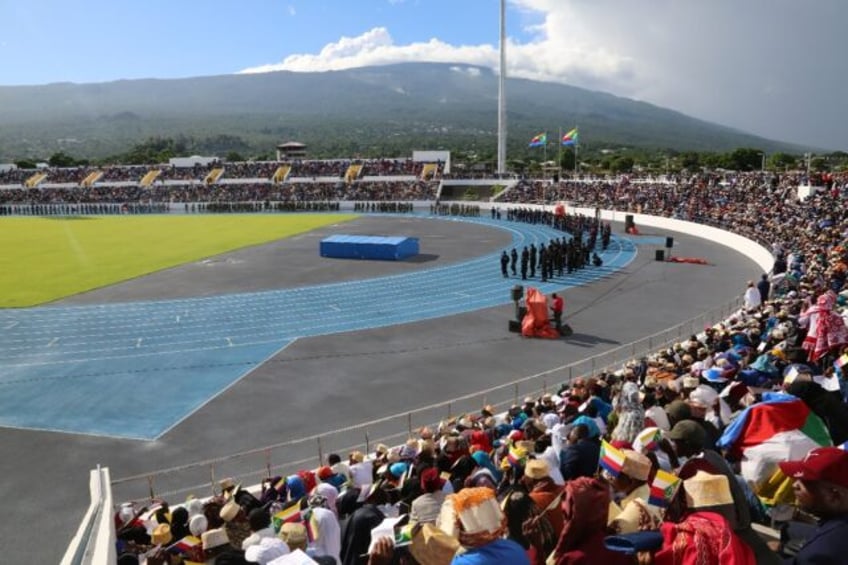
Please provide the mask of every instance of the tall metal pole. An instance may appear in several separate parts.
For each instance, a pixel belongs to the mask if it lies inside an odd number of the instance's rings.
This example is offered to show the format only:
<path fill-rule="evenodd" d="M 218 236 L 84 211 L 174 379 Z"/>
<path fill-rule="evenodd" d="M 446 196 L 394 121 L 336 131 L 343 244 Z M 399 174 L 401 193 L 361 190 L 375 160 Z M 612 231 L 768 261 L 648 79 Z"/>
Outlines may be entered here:
<path fill-rule="evenodd" d="M 506 76 L 506 0 L 501 0 L 500 5 L 500 53 L 499 76 L 498 103 L 498 137 L 497 160 L 497 173 L 503 176 L 506 172 L 506 139 L 507 135 L 506 112 L 505 82 Z"/>

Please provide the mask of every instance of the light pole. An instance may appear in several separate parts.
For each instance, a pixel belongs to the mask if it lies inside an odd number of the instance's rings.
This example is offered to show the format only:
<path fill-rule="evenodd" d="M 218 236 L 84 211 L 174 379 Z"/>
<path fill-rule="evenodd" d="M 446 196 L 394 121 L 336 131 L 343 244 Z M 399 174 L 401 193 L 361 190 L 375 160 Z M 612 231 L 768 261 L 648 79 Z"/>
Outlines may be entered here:
<path fill-rule="evenodd" d="M 500 177 L 504 176 L 506 172 L 506 138 L 507 134 L 506 115 L 506 97 L 505 90 L 506 68 L 506 24 L 505 20 L 506 14 L 505 0 L 501 0 L 500 5 L 500 31 L 499 29 L 500 43 L 499 79 L 498 88 L 498 135 L 497 158 L 497 172 Z"/>
<path fill-rule="evenodd" d="M 760 151 L 761 161 L 761 172 L 765 172 L 766 162 L 766 153 L 762 151 Z"/>

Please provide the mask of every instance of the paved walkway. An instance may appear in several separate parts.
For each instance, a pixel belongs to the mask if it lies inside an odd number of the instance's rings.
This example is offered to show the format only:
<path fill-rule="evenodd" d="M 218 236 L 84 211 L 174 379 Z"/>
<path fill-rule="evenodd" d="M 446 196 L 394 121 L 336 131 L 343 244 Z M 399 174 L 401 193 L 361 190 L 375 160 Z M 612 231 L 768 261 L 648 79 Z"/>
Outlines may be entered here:
<path fill-rule="evenodd" d="M 299 338 L 384 327 L 465 313 L 510 303 L 509 290 L 517 281 L 500 277 L 498 251 L 470 260 L 439 267 L 383 277 L 262 292 L 230 294 L 214 297 L 77 306 L 53 306 L 0 312 L 0 426 L 148 440 L 158 438 L 257 367 Z M 628 239 L 614 236 L 601 268 L 586 268 L 567 277 L 532 283 L 545 293 L 592 283 L 626 266 L 636 255 L 636 246 Z M 491 220 L 486 218 L 433 220 L 480 224 L 510 231 L 515 247 L 544 242 L 563 234 L 544 226 Z M 335 259 L 316 259 L 320 261 L 346 261 Z"/>

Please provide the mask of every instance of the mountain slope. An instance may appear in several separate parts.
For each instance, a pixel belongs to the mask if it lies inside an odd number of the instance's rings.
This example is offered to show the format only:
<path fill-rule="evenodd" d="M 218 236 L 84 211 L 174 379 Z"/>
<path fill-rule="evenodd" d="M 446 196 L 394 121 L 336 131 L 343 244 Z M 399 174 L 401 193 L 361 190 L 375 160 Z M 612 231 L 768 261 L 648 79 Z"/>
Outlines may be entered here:
<path fill-rule="evenodd" d="M 224 134 L 240 136 L 257 152 L 269 152 L 278 141 L 294 138 L 309 144 L 313 155 L 328 155 L 343 151 L 367 154 L 407 154 L 410 148 L 461 148 L 493 150 L 496 135 L 497 77 L 490 70 L 441 64 L 413 63 L 318 73 L 279 72 L 253 75 L 232 75 L 164 80 L 149 79 L 90 84 L 59 83 L 41 86 L 0 87 L 0 160 L 47 154 L 60 149 L 79 156 L 100 157 L 118 152 L 150 135 L 203 137 Z M 622 146 L 706 150 L 724 150 L 749 145 L 771 152 L 798 148 L 699 120 L 649 104 L 570 86 L 510 78 L 507 83 L 510 153 L 523 152 L 530 137 L 546 128 L 552 141 L 558 128 L 580 124 L 582 143 L 591 146 Z"/>

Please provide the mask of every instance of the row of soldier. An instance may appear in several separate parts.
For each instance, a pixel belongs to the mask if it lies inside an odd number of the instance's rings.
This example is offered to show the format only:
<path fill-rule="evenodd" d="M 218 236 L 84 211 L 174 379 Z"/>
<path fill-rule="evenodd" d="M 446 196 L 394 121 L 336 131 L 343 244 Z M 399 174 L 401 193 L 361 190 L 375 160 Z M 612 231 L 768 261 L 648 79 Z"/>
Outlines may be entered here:
<path fill-rule="evenodd" d="M 502 276 L 507 278 L 511 271 L 512 276 L 517 276 L 519 263 L 522 281 L 528 278 L 535 278 L 537 267 L 539 268 L 541 281 L 545 282 L 555 276 L 562 277 L 565 273 L 569 274 L 588 265 L 591 259 L 597 266 L 600 259 L 596 254 L 592 254 L 593 245 L 590 246 L 591 241 L 583 242 L 579 234 L 569 239 L 561 238 L 555 238 L 549 241 L 547 246 L 543 243 L 537 248 L 534 243 L 529 246 L 524 246 L 520 254 L 515 247 L 508 253 L 504 250 L 500 258 Z"/>

